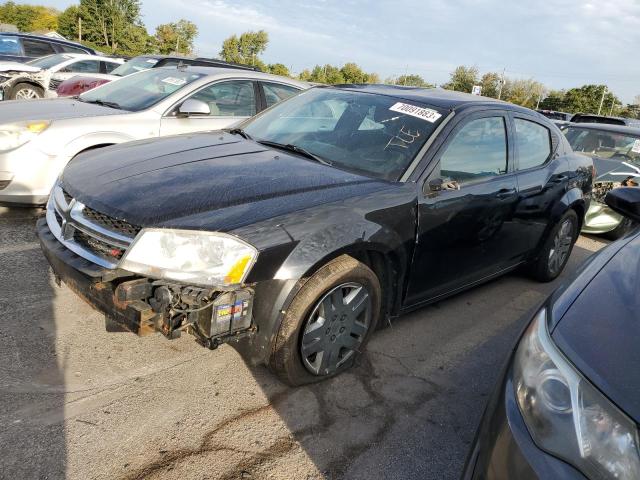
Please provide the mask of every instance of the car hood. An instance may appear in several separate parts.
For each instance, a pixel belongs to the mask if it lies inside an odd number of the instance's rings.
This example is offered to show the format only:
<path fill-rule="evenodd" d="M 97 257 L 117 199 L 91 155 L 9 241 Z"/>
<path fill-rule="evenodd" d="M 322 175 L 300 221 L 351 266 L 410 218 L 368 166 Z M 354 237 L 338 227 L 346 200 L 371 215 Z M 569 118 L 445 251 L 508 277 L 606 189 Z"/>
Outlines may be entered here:
<path fill-rule="evenodd" d="M 623 163 L 624 160 L 617 160 L 605 159 L 594 155 L 593 160 L 597 175 L 595 182 L 621 182 L 627 178 L 640 176 L 640 167 L 632 164 L 631 162 L 627 161 L 628 166 Z"/>
<path fill-rule="evenodd" d="M 640 236 L 636 236 L 615 254 L 593 277 L 557 324 L 552 334 L 553 339 L 565 354 L 586 377 L 620 408 L 636 421 L 640 421 L 640 348 Z"/>
<path fill-rule="evenodd" d="M 126 111 L 78 101 L 71 99 L 41 99 L 43 100 L 19 101 L 6 101 L 0 102 L 0 119 L 6 123 L 40 120 L 48 120 L 52 121 L 75 118 L 91 117 L 126 113 Z"/>
<path fill-rule="evenodd" d="M 225 231 L 279 215 L 383 188 L 388 188 L 389 184 L 320 164 L 308 159 L 269 148 L 224 132 L 209 132 L 139 141 L 89 152 L 74 159 L 63 172 L 62 183 L 66 191 L 83 203 L 98 211 L 142 227 L 157 226 Z"/>
<path fill-rule="evenodd" d="M 10 72 L 14 71 L 21 72 L 26 72 L 30 73 L 37 72 L 41 70 L 41 68 L 33 66 L 18 62 L 8 62 L 0 62 L 0 72 Z"/>

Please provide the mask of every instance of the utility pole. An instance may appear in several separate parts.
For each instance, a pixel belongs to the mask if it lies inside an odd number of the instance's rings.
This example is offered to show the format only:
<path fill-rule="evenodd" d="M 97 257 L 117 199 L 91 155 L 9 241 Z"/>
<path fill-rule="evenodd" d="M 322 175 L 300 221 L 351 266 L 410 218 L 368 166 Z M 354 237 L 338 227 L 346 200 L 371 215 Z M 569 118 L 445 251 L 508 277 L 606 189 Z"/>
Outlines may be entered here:
<path fill-rule="evenodd" d="M 501 76 L 499 92 L 498 96 L 498 100 L 501 100 L 502 90 L 503 92 L 504 79 L 505 75 L 506 67 L 502 69 L 504 70 L 503 71 Z"/>
<path fill-rule="evenodd" d="M 403 86 L 406 86 L 407 77 L 408 73 L 408 64 L 407 64 L 405 69 L 405 73 L 404 77 Z"/>
<path fill-rule="evenodd" d="M 539 94 L 537 103 L 536 108 L 537 111 L 539 108 L 540 103 L 542 98 L 542 94 Z"/>
<path fill-rule="evenodd" d="M 607 88 L 605 85 L 604 88 L 601 99 L 600 105 L 598 111 L 598 115 L 602 114 L 601 113 L 602 108 L 605 96 L 607 92 Z"/>
<path fill-rule="evenodd" d="M 612 116 L 614 107 L 615 105 L 615 99 L 613 99 L 612 102 L 610 111 L 609 116 Z"/>
<path fill-rule="evenodd" d="M 180 37 L 181 36 L 177 35 L 176 46 L 176 53 L 179 53 L 179 45 Z"/>
<path fill-rule="evenodd" d="M 82 40 L 82 18 L 80 15 L 78 18 L 78 41 L 81 42 Z"/>

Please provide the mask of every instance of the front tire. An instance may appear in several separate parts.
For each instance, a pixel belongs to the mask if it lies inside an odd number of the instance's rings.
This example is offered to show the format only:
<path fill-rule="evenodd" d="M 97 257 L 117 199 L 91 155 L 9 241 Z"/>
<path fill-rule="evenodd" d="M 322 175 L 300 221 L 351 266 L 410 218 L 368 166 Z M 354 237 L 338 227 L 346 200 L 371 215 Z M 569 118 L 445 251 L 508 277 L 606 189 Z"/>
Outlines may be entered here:
<path fill-rule="evenodd" d="M 614 241 L 619 239 L 638 226 L 634 221 L 633 221 L 625 217 L 620 222 L 616 228 L 601 235 L 606 239 Z"/>
<path fill-rule="evenodd" d="M 44 91 L 42 88 L 26 83 L 20 83 L 13 88 L 11 95 L 11 100 L 28 100 L 39 99 L 44 97 Z"/>
<path fill-rule="evenodd" d="M 268 366 L 288 385 L 297 386 L 319 381 L 334 376 L 351 367 L 365 346 L 378 323 L 381 309 L 381 290 L 378 278 L 369 267 L 349 256 L 343 255 L 328 263 L 311 276 L 296 295 L 283 317 Z"/>
<path fill-rule="evenodd" d="M 558 277 L 566 265 L 578 236 L 578 217 L 574 210 L 568 210 L 550 232 L 542 248 L 538 257 L 530 266 L 530 273 L 533 278 L 541 282 L 549 282 Z"/>

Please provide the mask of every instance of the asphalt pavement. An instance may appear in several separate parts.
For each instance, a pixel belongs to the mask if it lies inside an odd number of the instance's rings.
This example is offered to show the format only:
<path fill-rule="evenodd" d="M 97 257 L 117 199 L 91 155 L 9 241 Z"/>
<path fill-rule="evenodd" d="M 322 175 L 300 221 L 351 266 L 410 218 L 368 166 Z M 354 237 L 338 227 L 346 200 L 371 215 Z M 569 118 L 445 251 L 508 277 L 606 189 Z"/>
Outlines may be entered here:
<path fill-rule="evenodd" d="M 408 315 L 376 334 L 358 366 L 348 373 L 316 385 L 294 389 L 285 386 L 265 368 L 248 366 L 232 347 L 224 346 L 214 352 L 203 349 L 188 335 L 172 342 L 159 335 L 140 338 L 130 333 L 106 333 L 103 317 L 65 288 L 57 286 L 40 251 L 33 227 L 38 210 L 0 209 L 0 479 L 351 479 L 458 479 L 487 398 L 524 322 L 523 316 L 605 242 L 592 237 L 580 237 L 565 273 L 552 284 L 540 284 L 515 273 Z"/>

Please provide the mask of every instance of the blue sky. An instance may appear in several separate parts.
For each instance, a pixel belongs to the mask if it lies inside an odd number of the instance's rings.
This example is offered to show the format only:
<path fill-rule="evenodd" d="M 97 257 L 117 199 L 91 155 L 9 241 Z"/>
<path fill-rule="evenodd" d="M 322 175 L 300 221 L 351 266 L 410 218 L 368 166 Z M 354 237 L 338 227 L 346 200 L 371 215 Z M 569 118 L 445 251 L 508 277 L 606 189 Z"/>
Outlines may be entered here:
<path fill-rule="evenodd" d="M 640 93 L 640 63 L 637 56 L 640 43 L 640 0 L 405 0 L 383 1 L 345 0 L 246 0 L 143 0 L 143 19 L 150 32 L 158 24 L 185 18 L 195 22 L 201 31 L 195 46 L 200 56 L 216 56 L 223 40 L 231 34 L 264 28 L 270 35 L 270 44 L 262 59 L 270 63 L 282 62 L 296 72 L 316 64 L 340 64 L 353 60 L 368 71 L 378 72 L 382 78 L 403 74 L 406 69 L 434 83 L 444 83 L 452 69 L 459 64 L 476 65 L 482 72 L 507 70 L 507 76 L 534 78 L 553 88 L 566 88 L 587 83 L 606 83 L 623 101 L 630 102 Z M 29 0 L 29 2 L 63 8 L 76 2 L 65 0 Z"/>

